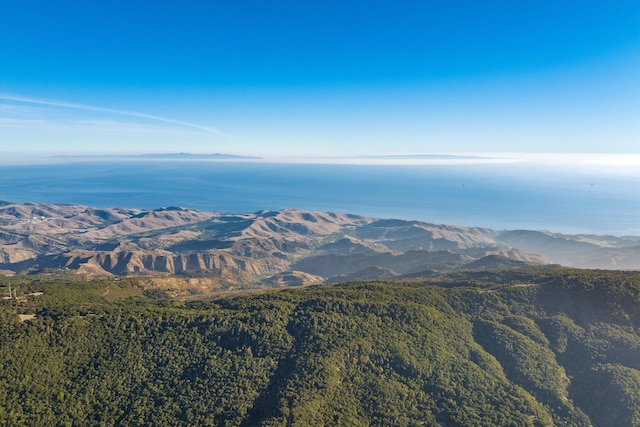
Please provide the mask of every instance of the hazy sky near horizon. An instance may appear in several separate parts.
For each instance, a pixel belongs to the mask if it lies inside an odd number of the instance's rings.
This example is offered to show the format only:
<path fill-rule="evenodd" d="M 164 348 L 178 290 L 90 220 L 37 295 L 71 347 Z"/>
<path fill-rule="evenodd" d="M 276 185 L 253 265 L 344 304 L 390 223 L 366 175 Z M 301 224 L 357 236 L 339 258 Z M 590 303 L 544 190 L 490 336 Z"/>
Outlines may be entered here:
<path fill-rule="evenodd" d="M 283 1 L 114 0 L 62 1 L 6 0 L 0 3 L 0 152 L 67 153 L 217 152 L 274 156 L 495 152 L 640 153 L 640 2 L 636 1 Z"/>

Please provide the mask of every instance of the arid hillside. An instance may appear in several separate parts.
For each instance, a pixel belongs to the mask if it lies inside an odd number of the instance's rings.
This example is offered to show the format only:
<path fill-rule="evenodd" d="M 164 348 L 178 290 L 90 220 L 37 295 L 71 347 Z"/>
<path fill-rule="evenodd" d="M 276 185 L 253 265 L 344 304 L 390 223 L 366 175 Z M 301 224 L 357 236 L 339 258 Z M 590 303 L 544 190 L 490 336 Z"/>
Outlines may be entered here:
<path fill-rule="evenodd" d="M 534 264 L 560 264 L 579 268 L 640 269 L 640 237 L 565 235 L 542 231 L 497 231 L 491 229 L 389 219 L 378 219 L 349 214 L 290 210 L 230 214 L 171 207 L 152 210 L 111 208 L 103 209 L 81 206 L 42 204 L 5 204 L 0 206 L 0 269 L 5 274 L 69 269 L 92 276 L 139 275 L 158 277 L 173 275 L 218 277 L 220 281 L 284 286 L 358 279 L 381 279 L 402 276 L 418 276 L 424 272 L 524 266 Z"/>

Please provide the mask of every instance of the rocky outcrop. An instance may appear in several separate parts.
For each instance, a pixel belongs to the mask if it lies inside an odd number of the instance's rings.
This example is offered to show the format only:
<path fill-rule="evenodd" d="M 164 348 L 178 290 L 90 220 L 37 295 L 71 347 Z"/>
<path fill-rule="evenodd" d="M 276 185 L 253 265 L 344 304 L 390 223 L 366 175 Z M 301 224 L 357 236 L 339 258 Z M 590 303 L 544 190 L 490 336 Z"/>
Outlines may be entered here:
<path fill-rule="evenodd" d="M 254 277 L 279 273 L 288 267 L 288 262 L 277 258 L 256 259 L 240 257 L 225 253 L 204 253 L 182 254 L 143 252 L 107 252 L 97 253 L 90 251 L 75 250 L 61 254 L 49 255 L 43 255 L 13 264 L 14 268 L 19 271 L 32 270 L 44 270 L 64 268 L 109 275 L 120 275 L 162 273 L 175 274 L 221 270 L 235 270 L 241 272 L 243 277 L 247 276 Z"/>

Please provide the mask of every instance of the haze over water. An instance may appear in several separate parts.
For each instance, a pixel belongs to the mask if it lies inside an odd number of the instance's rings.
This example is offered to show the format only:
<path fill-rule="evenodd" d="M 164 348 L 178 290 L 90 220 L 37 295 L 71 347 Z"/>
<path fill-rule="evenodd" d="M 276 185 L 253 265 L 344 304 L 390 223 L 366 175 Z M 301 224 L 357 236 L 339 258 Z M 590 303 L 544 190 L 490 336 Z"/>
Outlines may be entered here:
<path fill-rule="evenodd" d="M 471 162 L 457 164 L 444 161 L 427 164 L 382 165 L 378 164 L 308 164 L 251 162 L 163 161 L 102 161 L 3 167 L 0 173 L 0 199 L 14 202 L 65 203 L 101 207 L 152 208 L 175 206 L 214 211 L 243 212 L 289 208 L 344 212 L 387 218 L 397 218 L 500 229 L 542 229 L 556 232 L 631 235 L 640 235 L 640 179 L 632 167 L 575 167 L 565 164 L 558 165 L 514 162 L 491 163 Z"/>

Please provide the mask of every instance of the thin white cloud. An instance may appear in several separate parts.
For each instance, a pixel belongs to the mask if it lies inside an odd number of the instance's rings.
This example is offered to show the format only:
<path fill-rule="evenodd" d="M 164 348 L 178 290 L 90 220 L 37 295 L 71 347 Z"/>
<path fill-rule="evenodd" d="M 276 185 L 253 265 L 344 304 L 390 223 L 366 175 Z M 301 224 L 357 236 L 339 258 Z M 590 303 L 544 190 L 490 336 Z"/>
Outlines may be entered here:
<path fill-rule="evenodd" d="M 121 121 L 103 120 L 51 120 L 35 118 L 9 118 L 1 117 L 0 122 L 3 129 L 16 129 L 30 131 L 48 131 L 55 132 L 62 131 L 85 132 L 99 132 L 103 134 L 144 134 L 173 135 L 177 136 L 181 135 L 185 135 L 185 132 L 195 132 L 192 130 L 185 130 L 176 126 L 134 123 Z"/>
<path fill-rule="evenodd" d="M 39 105 L 51 106 L 75 109 L 87 111 L 92 111 L 136 117 L 168 123 L 200 130 L 221 136 L 227 136 L 222 132 L 215 128 L 178 120 L 171 119 L 144 113 L 132 111 L 108 108 L 67 102 L 63 101 L 28 97 L 10 94 L 0 94 L 0 99 L 10 101 Z"/>

